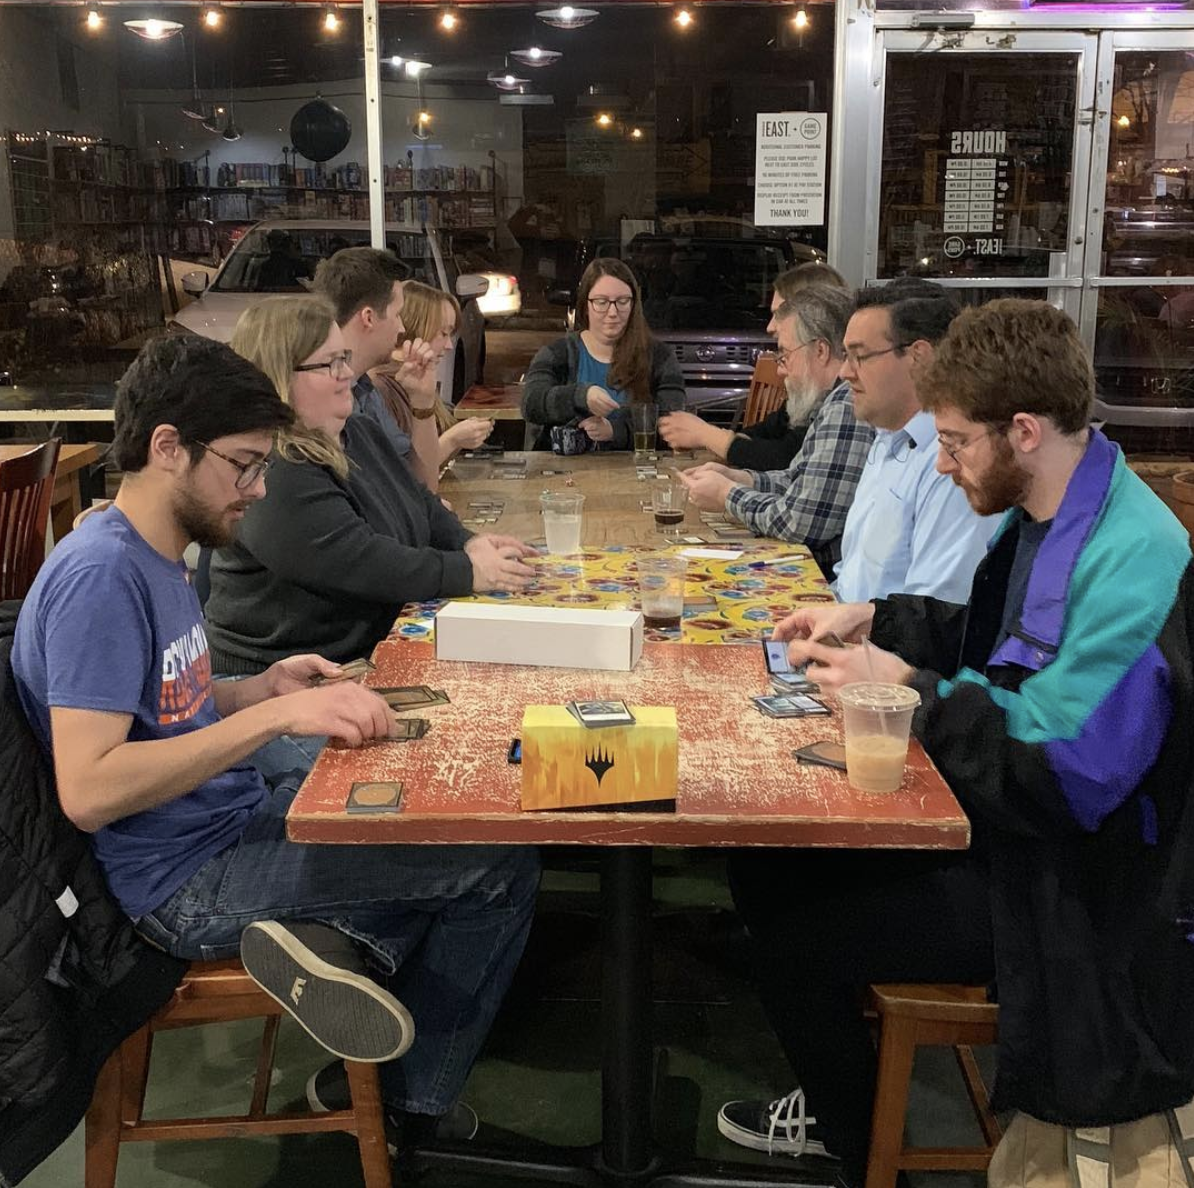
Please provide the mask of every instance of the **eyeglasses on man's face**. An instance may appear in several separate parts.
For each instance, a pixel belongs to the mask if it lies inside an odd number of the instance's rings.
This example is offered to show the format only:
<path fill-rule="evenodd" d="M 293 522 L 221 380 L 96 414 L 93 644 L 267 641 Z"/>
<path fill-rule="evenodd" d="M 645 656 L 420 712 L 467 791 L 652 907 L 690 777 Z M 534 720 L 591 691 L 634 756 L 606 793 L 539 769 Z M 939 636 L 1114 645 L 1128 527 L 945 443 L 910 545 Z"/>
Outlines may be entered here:
<path fill-rule="evenodd" d="M 791 348 L 783 351 L 778 351 L 775 356 L 779 364 L 785 371 L 789 370 L 789 359 L 794 356 L 801 350 L 814 344 L 817 340 L 813 339 L 802 342 Z"/>
<path fill-rule="evenodd" d="M 296 373 L 326 371 L 331 379 L 347 379 L 353 377 L 352 358 L 352 350 L 345 350 L 334 354 L 327 360 L 323 362 L 296 365 L 293 369 Z"/>
<path fill-rule="evenodd" d="M 605 314 L 613 306 L 620 312 L 626 312 L 632 306 L 634 299 L 632 295 L 627 295 L 611 299 L 611 298 L 601 296 L 588 298 L 589 304 L 593 310 L 599 314 Z"/>
<path fill-rule="evenodd" d="M 951 446 L 939 437 L 938 443 L 940 450 L 946 454 L 956 465 L 958 461 L 958 455 L 986 437 L 1002 432 L 1000 426 L 991 426 L 965 441 Z"/>
<path fill-rule="evenodd" d="M 245 463 L 222 452 L 203 442 L 196 442 L 203 450 L 231 464 L 239 473 L 234 485 L 237 490 L 246 490 L 252 487 L 268 470 L 272 464 L 272 459 L 260 459 Z"/>
<path fill-rule="evenodd" d="M 905 350 L 903 346 L 897 344 L 884 349 L 860 352 L 855 349 L 846 349 L 844 353 L 845 360 L 853 369 L 858 370 L 865 363 L 878 357 Z"/>

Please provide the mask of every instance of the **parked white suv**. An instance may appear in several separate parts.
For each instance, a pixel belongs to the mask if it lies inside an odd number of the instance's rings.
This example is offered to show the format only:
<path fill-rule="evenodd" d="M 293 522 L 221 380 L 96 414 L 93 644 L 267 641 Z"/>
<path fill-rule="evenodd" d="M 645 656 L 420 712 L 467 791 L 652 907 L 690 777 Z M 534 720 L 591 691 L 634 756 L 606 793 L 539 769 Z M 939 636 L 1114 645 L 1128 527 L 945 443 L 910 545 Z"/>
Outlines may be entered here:
<path fill-rule="evenodd" d="M 177 313 L 170 326 L 225 342 L 229 340 L 240 314 L 266 295 L 308 292 L 318 262 L 345 247 L 370 245 L 370 225 L 362 221 L 272 220 L 256 224 L 241 238 L 213 278 L 200 269 L 183 276 L 183 289 L 197 299 Z M 450 255 L 445 255 L 433 228 L 388 224 L 386 230 L 387 247 L 409 267 L 411 278 L 458 296 L 463 312 L 454 350 L 447 353 L 440 370 L 441 392 L 454 403 L 474 384 L 481 382 L 484 365 L 484 316 L 477 304 L 490 285 L 484 276 L 458 272 Z"/>

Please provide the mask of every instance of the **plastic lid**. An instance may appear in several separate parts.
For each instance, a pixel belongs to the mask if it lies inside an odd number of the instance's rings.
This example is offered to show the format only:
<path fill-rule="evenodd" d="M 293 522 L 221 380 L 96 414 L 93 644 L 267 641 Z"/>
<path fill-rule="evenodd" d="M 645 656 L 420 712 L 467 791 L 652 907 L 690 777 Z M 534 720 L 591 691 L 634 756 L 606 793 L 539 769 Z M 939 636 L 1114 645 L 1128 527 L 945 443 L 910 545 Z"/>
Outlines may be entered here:
<path fill-rule="evenodd" d="M 920 703 L 920 696 L 916 691 L 908 686 L 873 682 L 847 684 L 839 689 L 838 696 L 841 702 L 862 709 L 890 711 L 904 711 L 915 709 Z"/>

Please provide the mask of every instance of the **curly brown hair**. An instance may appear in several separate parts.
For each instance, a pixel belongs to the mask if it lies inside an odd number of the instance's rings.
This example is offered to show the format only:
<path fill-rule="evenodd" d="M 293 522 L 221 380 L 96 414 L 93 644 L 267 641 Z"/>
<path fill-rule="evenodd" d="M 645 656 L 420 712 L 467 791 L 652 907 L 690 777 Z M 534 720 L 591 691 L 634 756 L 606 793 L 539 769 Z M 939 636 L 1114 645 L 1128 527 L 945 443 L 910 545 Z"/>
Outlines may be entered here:
<path fill-rule="evenodd" d="M 631 269 L 619 259 L 611 257 L 597 257 L 590 262 L 579 280 L 574 328 L 581 332 L 589 328 L 589 294 L 601 276 L 610 276 L 628 286 L 633 294 L 633 303 L 625 329 L 615 344 L 608 372 L 608 382 L 612 388 L 626 392 L 633 402 L 650 402 L 651 334 L 643 313 L 640 287 Z"/>
<path fill-rule="evenodd" d="M 930 411 L 951 407 L 973 422 L 994 425 L 1008 425 L 1017 413 L 1028 413 L 1051 420 L 1062 433 L 1075 434 L 1087 428 L 1091 415 L 1095 390 L 1094 370 L 1074 323 L 1069 316 L 1046 302 L 1008 297 L 960 312 L 936 347 L 934 357 L 917 377 L 917 395 L 923 407 Z"/>

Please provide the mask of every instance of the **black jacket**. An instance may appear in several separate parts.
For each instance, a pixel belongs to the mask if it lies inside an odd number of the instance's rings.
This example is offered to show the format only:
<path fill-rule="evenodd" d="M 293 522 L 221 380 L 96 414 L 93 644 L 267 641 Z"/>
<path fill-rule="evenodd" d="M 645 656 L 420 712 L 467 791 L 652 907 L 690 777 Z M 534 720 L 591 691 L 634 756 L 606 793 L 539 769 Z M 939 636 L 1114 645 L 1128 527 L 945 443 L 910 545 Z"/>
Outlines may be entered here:
<path fill-rule="evenodd" d="M 529 426 L 576 425 L 591 414 L 586 401 L 588 385 L 577 382 L 581 336 L 575 330 L 562 338 L 541 348 L 533 358 L 523 380 L 522 412 Z M 683 377 L 674 353 L 666 343 L 653 339 L 651 343 L 650 396 L 661 414 L 684 409 L 686 400 Z M 609 416 L 614 436 L 605 446 L 610 449 L 629 449 L 632 445 L 632 430 L 627 409 L 625 405 Z M 550 450 L 550 435 L 545 427 L 534 445 L 535 450 Z"/>
<path fill-rule="evenodd" d="M 1050 1124 L 1094 1127 L 1122 1123 L 1184 1104 L 1194 1096 L 1194 574 L 1186 533 L 1101 434 L 1095 433 L 1032 564 L 1022 610 L 1006 637 L 1002 620 L 1019 532 L 1016 512 L 977 571 L 968 608 L 903 595 L 877 601 L 872 638 L 920 669 L 913 682 L 922 697 L 913 728 L 972 820 L 976 860 L 988 863 L 1001 1019 L 995 1108 L 1015 1108 Z"/>
<path fill-rule="evenodd" d="M 268 495 L 247 510 L 235 544 L 214 553 L 205 615 L 215 673 L 253 675 L 296 653 L 316 652 L 338 663 L 368 655 L 387 634 L 404 602 L 470 595 L 473 591 L 473 564 L 462 548 L 472 535 L 414 475 L 375 421 L 356 413 L 346 423 L 342 441 L 351 465 L 347 479 L 313 462 L 277 459 L 268 476 Z"/>
<path fill-rule="evenodd" d="M 9 662 L 19 603 L 0 603 L 0 902 L 4 903 L 0 919 L 0 1183 L 17 1183 L 69 1136 L 87 1109 L 97 1073 L 111 1052 L 169 998 L 187 965 L 142 943 L 109 893 L 86 838 L 61 813 L 50 769 L 17 701 Z"/>
<path fill-rule="evenodd" d="M 803 443 L 808 431 L 808 423 L 791 426 L 786 408 L 781 407 L 762 420 L 738 432 L 730 443 L 725 462 L 735 468 L 761 471 L 786 470 Z"/>

